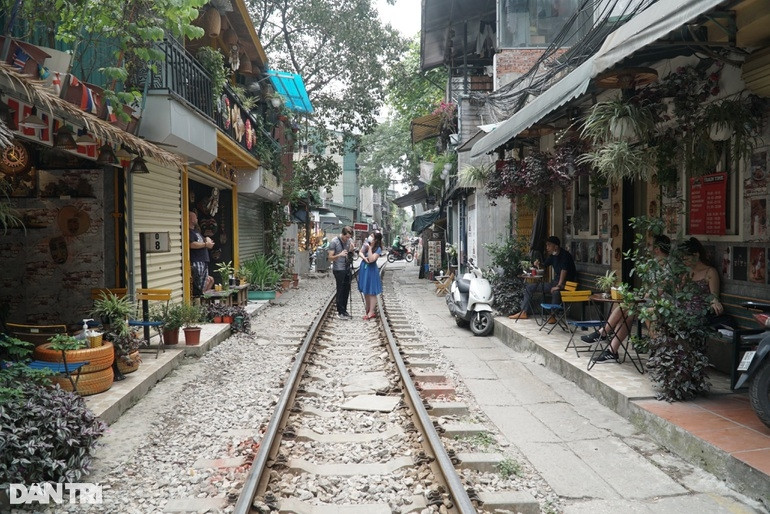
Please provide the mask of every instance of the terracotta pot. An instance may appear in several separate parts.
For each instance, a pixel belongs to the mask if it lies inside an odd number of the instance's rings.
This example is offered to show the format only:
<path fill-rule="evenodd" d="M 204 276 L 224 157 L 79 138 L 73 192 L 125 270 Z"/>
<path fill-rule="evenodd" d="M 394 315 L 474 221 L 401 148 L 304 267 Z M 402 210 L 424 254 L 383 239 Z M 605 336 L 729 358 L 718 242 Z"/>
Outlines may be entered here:
<path fill-rule="evenodd" d="M 199 327 L 185 327 L 184 329 L 185 337 L 185 341 L 186 345 L 196 345 L 200 344 L 200 340 L 201 328 Z"/>
<path fill-rule="evenodd" d="M 224 316 L 222 317 L 222 321 L 223 323 L 227 323 L 229 324 L 233 322 L 234 318 L 233 316 Z"/>
<path fill-rule="evenodd" d="M 222 323 L 222 316 L 214 316 L 213 318 L 213 322 L 216 323 Z"/>
<path fill-rule="evenodd" d="M 174 345 L 178 344 L 179 340 L 179 329 L 174 329 L 170 330 L 163 330 L 163 340 L 165 345 Z"/>

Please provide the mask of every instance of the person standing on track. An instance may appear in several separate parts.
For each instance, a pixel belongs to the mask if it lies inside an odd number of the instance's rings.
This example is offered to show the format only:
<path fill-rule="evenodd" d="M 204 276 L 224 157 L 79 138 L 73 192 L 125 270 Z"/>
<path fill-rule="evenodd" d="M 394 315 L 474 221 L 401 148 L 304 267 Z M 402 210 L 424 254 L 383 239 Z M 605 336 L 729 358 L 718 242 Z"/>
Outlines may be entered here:
<path fill-rule="evenodd" d="M 364 294 L 365 299 L 366 313 L 363 317 L 365 321 L 376 317 L 377 295 L 381 294 L 382 290 L 382 285 L 379 273 L 377 262 L 382 252 L 382 233 L 374 233 L 367 241 L 369 245 L 364 245 L 359 253 L 362 261 L 359 271 L 358 283 L 360 292 Z"/>
<path fill-rule="evenodd" d="M 329 245 L 328 258 L 332 263 L 332 269 L 336 283 L 336 298 L 338 317 L 339 319 L 348 320 L 352 318 L 347 311 L 347 305 L 350 292 L 352 259 L 348 259 L 348 254 L 353 251 L 353 243 L 351 239 L 353 235 L 353 228 L 346 226 L 341 230 L 341 235 L 334 238 Z"/>

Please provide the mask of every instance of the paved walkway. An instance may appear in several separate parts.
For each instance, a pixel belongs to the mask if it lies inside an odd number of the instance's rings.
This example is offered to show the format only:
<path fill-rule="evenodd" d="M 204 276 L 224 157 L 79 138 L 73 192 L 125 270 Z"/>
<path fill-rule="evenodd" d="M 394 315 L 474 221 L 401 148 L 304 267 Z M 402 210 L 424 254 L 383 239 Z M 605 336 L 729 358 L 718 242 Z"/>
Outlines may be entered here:
<path fill-rule="evenodd" d="M 468 329 L 459 329 L 447 312 L 445 299 L 435 295 L 435 285 L 417 278 L 417 267 L 407 265 L 394 276 L 421 318 L 491 421 L 522 451 L 562 498 L 574 499 L 566 512 L 737 512 L 768 511 L 770 503 L 770 429 L 763 426 L 749 408 L 746 394 L 729 392 L 728 378 L 715 371 L 711 379 L 714 387 L 710 396 L 691 402 L 670 403 L 656 401 L 648 376 L 638 373 L 630 362 L 597 365 L 587 372 L 588 355 L 565 350 L 569 336 L 558 328 L 549 336 L 531 320 L 516 321 L 496 317 L 495 337 L 475 338 Z M 759 502 L 751 506 L 736 501 L 727 486 Z M 660 445 L 698 467 L 691 467 L 672 455 L 660 449 Z"/>

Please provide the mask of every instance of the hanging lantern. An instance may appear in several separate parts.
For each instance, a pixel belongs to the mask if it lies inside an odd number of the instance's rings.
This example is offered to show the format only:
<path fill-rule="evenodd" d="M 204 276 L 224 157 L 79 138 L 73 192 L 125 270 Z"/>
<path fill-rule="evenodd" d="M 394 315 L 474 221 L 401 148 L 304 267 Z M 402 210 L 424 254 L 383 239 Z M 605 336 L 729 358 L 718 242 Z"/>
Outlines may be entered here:
<path fill-rule="evenodd" d="M 229 46 L 237 45 L 238 40 L 238 36 L 234 29 L 231 27 L 224 32 L 222 37 L 225 44 Z"/>
<path fill-rule="evenodd" d="M 238 69 L 239 73 L 244 74 L 252 74 L 252 66 L 251 62 L 245 53 L 240 56 L 240 65 Z"/>
<path fill-rule="evenodd" d="M 221 27 L 221 14 L 213 7 L 207 9 L 203 15 L 202 20 L 202 27 L 208 37 L 216 38 L 220 35 Z"/>

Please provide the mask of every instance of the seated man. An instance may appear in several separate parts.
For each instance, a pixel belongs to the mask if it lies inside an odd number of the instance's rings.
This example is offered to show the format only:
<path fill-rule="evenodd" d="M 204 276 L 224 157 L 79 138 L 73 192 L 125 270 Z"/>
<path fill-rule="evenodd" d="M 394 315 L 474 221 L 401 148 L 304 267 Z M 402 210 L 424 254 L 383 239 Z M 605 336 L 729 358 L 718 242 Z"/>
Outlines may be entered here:
<path fill-rule="evenodd" d="M 577 273 L 574 261 L 570 253 L 561 247 L 559 238 L 555 236 L 549 236 L 546 241 L 546 251 L 548 256 L 543 264 L 544 267 L 552 266 L 554 271 L 554 277 L 553 281 L 546 285 L 544 290 L 550 291 L 552 298 L 551 303 L 561 303 L 561 292 L 564 288 L 567 281 L 575 281 Z M 537 289 L 541 287 L 539 284 L 531 284 L 526 287 L 519 313 L 509 316 L 510 319 L 527 319 L 531 311 L 531 299 Z M 535 267 L 540 268 L 540 260 L 534 262 Z M 548 321 L 550 323 L 555 323 L 555 319 L 551 316 Z"/>

